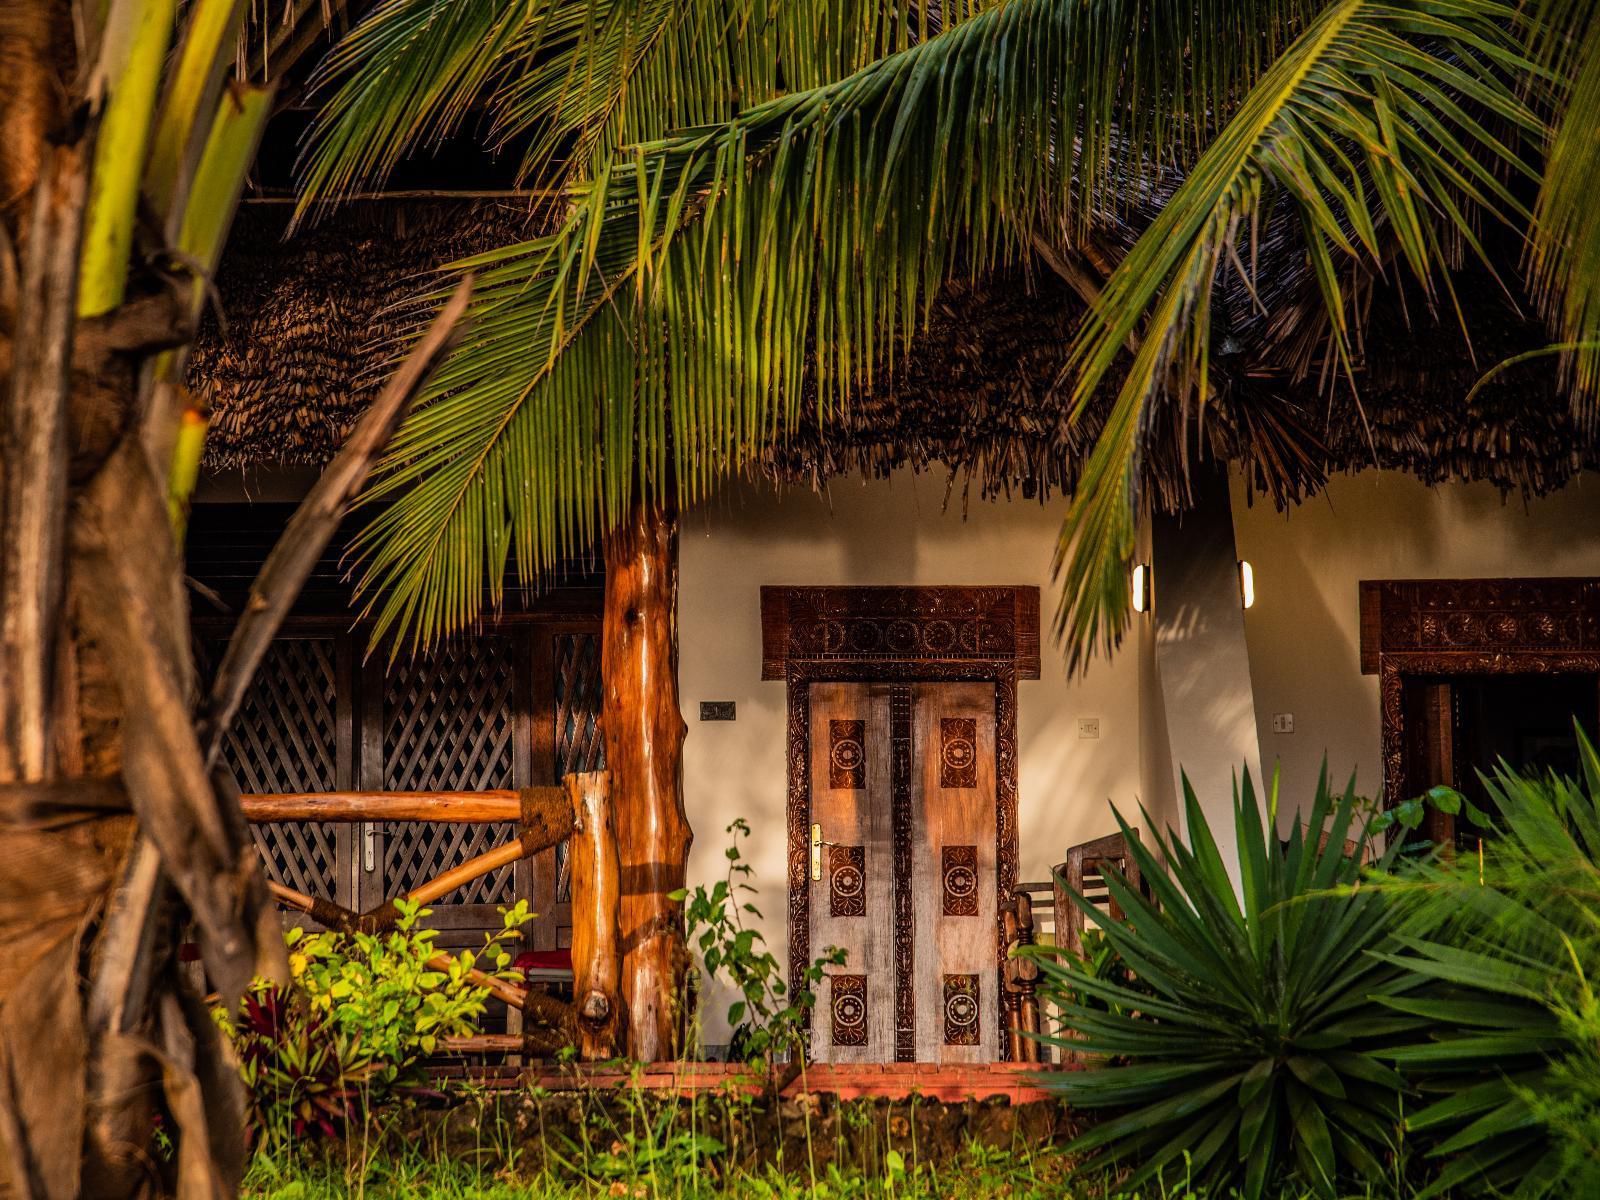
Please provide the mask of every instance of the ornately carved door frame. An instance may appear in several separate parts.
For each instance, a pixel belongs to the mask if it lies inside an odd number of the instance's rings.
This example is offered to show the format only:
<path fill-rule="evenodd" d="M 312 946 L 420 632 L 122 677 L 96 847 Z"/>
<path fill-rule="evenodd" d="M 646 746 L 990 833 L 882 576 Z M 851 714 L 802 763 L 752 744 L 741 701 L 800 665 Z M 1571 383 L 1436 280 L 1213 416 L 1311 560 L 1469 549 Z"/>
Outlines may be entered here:
<path fill-rule="evenodd" d="M 912 850 L 911 771 L 911 684 L 917 682 L 994 682 L 995 696 L 997 900 L 1002 903 L 1016 886 L 1018 870 L 1016 680 L 1039 678 L 1039 596 L 1037 587 L 771 587 L 762 587 L 763 680 L 786 680 L 788 708 L 787 801 L 790 985 L 797 990 L 811 961 L 809 853 L 810 824 L 809 689 L 813 682 L 880 682 L 902 685 L 891 691 L 891 813 L 896 880 L 910 879 Z M 915 1024 L 913 903 L 909 889 L 897 886 L 894 893 L 895 1055 L 898 1062 L 915 1060 Z M 996 971 L 1004 969 L 1004 939 L 996 920 Z M 1006 1053 L 1005 1005 L 997 1006 L 1002 1054 Z"/>
<path fill-rule="evenodd" d="M 1545 578 L 1398 580 L 1360 582 L 1360 659 L 1362 673 L 1379 675 L 1384 793 L 1393 801 L 1418 791 L 1406 777 L 1404 689 L 1406 676 L 1600 672 L 1600 578 Z"/>

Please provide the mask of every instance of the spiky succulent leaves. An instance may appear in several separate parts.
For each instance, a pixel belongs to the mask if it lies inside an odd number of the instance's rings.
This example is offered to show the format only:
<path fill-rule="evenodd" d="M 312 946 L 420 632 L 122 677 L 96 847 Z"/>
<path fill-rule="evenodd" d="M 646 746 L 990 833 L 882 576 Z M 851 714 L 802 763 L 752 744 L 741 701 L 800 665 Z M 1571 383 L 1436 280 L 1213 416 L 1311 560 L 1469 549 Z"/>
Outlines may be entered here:
<path fill-rule="evenodd" d="M 1336 798 L 1322 778 L 1308 818 L 1281 843 L 1246 776 L 1234 794 L 1233 819 L 1241 859 L 1238 894 L 1202 808 L 1185 780 L 1184 801 L 1189 841 L 1156 835 L 1153 847 L 1142 843 L 1119 813 L 1117 819 L 1151 894 L 1144 895 L 1113 870 L 1107 883 L 1125 918 L 1118 922 L 1075 894 L 1074 898 L 1139 981 L 1135 990 L 1095 977 L 1070 959 L 1042 960 L 1046 991 L 1060 1003 L 1066 1051 L 1104 1057 L 1103 1065 L 1058 1076 L 1055 1085 L 1074 1108 L 1114 1111 L 1071 1144 L 1085 1174 L 1127 1168 L 1129 1190 L 1191 1170 L 1200 1181 L 1256 1198 L 1291 1170 L 1319 1195 L 1331 1196 L 1338 1181 L 1380 1180 L 1399 1119 L 1400 1076 L 1373 1053 L 1417 1021 L 1384 1007 L 1377 998 L 1402 995 L 1415 979 L 1372 955 L 1389 939 L 1386 900 L 1369 889 L 1332 894 L 1361 880 L 1365 846 L 1352 787 Z"/>
<path fill-rule="evenodd" d="M 569 219 L 554 237 L 485 256 L 473 335 L 439 376 L 392 458 L 391 510 L 368 537 L 368 584 L 388 589 L 380 619 L 430 639 L 477 616 L 512 557 L 524 579 L 537 577 L 570 549 L 586 548 L 623 505 L 667 493 L 692 503 L 806 419 L 823 422 L 902 354 L 935 291 L 957 267 L 975 273 L 1022 250 L 1036 229 L 1055 239 L 1136 193 L 1144 164 L 1172 160 L 1180 143 L 1237 100 L 1314 4 L 1283 0 L 1244 5 L 1023 0 L 986 10 L 924 42 L 920 4 L 904 8 L 918 36 L 861 35 L 851 13 L 897 13 L 901 8 L 809 0 L 783 5 L 757 48 L 716 41 L 668 55 L 676 89 L 746 104 L 730 122 L 635 146 L 599 150 L 606 138 L 645 135 L 644 116 L 599 138 Z M 523 79 L 509 49 L 491 66 L 472 37 L 446 22 L 443 48 L 407 44 L 432 29 L 418 0 L 391 0 L 395 30 L 367 39 L 397 56 L 389 75 L 351 42 L 342 87 L 314 144 L 310 196 L 334 194 L 372 176 L 406 148 L 448 125 L 470 94 L 524 89 L 527 125 L 567 119 L 549 106 L 566 92 Z M 551 52 L 571 78 L 599 78 L 597 42 Z M 901 41 L 915 44 L 811 90 L 767 96 L 769 90 L 817 80 Z M 717 10 L 710 0 L 678 0 L 674 14 Z"/>
<path fill-rule="evenodd" d="M 1482 220 L 1524 214 L 1506 179 L 1530 173 L 1516 134 L 1538 138 L 1543 126 L 1516 86 L 1533 69 L 1512 33 L 1516 9 L 1490 0 L 1341 0 L 1328 6 L 1295 43 L 1272 65 L 1112 276 L 1072 342 L 1067 370 L 1075 412 L 1086 407 L 1132 338 L 1139 344 L 1061 532 L 1056 560 L 1063 591 L 1055 623 L 1075 665 L 1119 642 L 1130 612 L 1128 570 L 1139 512 L 1138 471 L 1147 413 L 1155 400 L 1204 410 L 1209 369 L 1211 296 L 1231 261 L 1251 272 L 1256 223 L 1268 194 L 1299 211 L 1308 258 L 1328 319 L 1336 359 L 1347 367 L 1352 358 L 1341 273 L 1355 268 L 1381 274 L 1390 246 L 1430 295 L 1447 272 L 1451 239 L 1476 249 Z"/>
<path fill-rule="evenodd" d="M 1476 855 L 1422 863 L 1385 887 L 1410 900 L 1414 908 L 1393 961 L 1429 981 L 1430 990 L 1389 1002 L 1398 1009 L 1430 1017 L 1432 1036 L 1397 1050 L 1391 1058 L 1435 1100 L 1409 1116 L 1408 1127 L 1433 1140 L 1430 1154 L 1444 1166 L 1427 1195 L 1441 1194 L 1453 1187 L 1525 1197 L 1566 1194 L 1547 1135 L 1528 1100 L 1552 1092 L 1552 1064 L 1577 1050 L 1562 1014 L 1583 1008 L 1590 988 L 1584 973 L 1600 948 L 1600 759 L 1580 728 L 1581 781 L 1522 778 L 1503 768 L 1484 782 L 1496 813 L 1496 835 L 1487 841 L 1481 871 Z"/>

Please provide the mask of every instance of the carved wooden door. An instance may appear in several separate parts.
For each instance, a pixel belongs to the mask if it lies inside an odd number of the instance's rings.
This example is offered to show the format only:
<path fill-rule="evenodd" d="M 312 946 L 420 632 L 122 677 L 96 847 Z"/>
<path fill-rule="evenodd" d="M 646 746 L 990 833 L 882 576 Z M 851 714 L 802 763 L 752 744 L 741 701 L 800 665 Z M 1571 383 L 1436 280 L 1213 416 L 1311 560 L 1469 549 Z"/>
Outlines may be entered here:
<path fill-rule="evenodd" d="M 828 968 L 813 1019 L 812 1054 L 818 1062 L 987 1062 L 999 1058 L 999 986 L 996 951 L 995 689 L 993 683 L 813 683 L 810 689 L 810 760 L 812 835 L 809 907 L 812 951 L 836 945 L 847 953 L 845 965 Z"/>

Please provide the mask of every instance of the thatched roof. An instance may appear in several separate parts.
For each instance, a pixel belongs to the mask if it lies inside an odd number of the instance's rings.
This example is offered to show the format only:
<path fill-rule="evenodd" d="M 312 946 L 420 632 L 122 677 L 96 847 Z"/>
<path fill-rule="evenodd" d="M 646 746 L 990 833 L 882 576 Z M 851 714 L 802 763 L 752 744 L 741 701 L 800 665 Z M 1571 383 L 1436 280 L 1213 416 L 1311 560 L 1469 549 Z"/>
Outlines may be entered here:
<path fill-rule="evenodd" d="M 1487 281 L 1462 296 L 1475 360 L 1452 313 L 1430 314 L 1417 295 L 1379 286 L 1371 291 L 1356 401 L 1349 386 L 1329 387 L 1315 376 L 1323 345 L 1304 313 L 1316 310 L 1297 272 L 1256 291 L 1276 311 L 1266 316 L 1242 294 L 1232 303 L 1233 331 L 1220 333 L 1214 364 L 1220 387 L 1215 400 L 1187 431 L 1154 438 L 1144 477 L 1166 508 L 1181 504 L 1184 444 L 1245 464 L 1259 488 L 1283 503 L 1318 490 L 1328 473 L 1377 466 L 1406 470 L 1426 480 L 1486 479 L 1504 488 L 1542 494 L 1597 463 L 1592 447 L 1582 448 L 1549 359 L 1514 369 L 1466 403 L 1467 392 L 1486 367 L 1546 340 L 1539 326 Z M 390 311 L 417 290 L 420 274 L 443 262 L 530 234 L 536 219 L 522 203 L 366 204 L 284 241 L 282 213 L 253 210 L 239 220 L 218 281 L 228 328 L 207 330 L 193 356 L 189 382 L 214 408 L 207 462 L 217 468 L 265 464 L 319 464 L 329 458 L 381 380 Z M 820 428 L 810 423 L 768 455 L 764 471 L 782 482 L 816 484 L 838 474 L 946 466 L 978 492 L 1035 495 L 1070 489 L 1104 416 L 1104 400 L 1074 423 L 1056 379 L 1083 301 L 1041 262 L 981 282 L 951 285 L 936 303 L 928 329 L 880 387 Z M 1164 408 L 1156 420 L 1180 419 Z"/>
<path fill-rule="evenodd" d="M 382 382 L 388 343 L 400 311 L 429 281 L 426 273 L 439 265 L 537 234 L 541 217 L 524 201 L 481 200 L 472 202 L 355 204 L 335 218 L 288 235 L 289 206 L 246 206 L 236 220 L 217 280 L 222 319 L 207 322 L 190 358 L 189 386 L 212 405 L 212 421 L 207 444 L 207 465 L 224 468 L 258 465 L 323 465 L 334 453 Z"/>

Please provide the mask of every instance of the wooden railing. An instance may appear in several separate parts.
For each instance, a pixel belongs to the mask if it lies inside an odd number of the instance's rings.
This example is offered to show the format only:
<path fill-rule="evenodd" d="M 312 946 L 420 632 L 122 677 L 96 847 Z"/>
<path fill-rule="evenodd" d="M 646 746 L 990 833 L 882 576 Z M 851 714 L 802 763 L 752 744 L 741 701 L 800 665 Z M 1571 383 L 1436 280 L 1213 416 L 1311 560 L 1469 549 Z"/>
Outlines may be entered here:
<path fill-rule="evenodd" d="M 349 792 L 254 794 L 241 797 L 245 816 L 252 824 L 291 821 L 345 822 L 430 821 L 477 824 L 515 823 L 517 835 L 510 841 L 445 870 L 407 892 L 403 899 L 427 904 L 480 877 L 570 839 L 573 934 L 574 1001 L 570 1004 L 475 970 L 468 977 L 523 1014 L 524 1033 L 461 1039 L 451 1048 L 462 1051 L 508 1050 L 540 1056 L 574 1045 L 584 1060 L 597 1061 L 615 1057 L 621 1050 L 620 868 L 607 772 L 568 774 L 563 786 L 476 792 Z M 399 913 L 393 899 L 365 912 L 355 912 L 327 899 L 272 882 L 270 891 L 279 902 L 330 928 L 376 932 L 392 927 Z M 429 964 L 444 970 L 451 960 L 441 953 Z"/>

